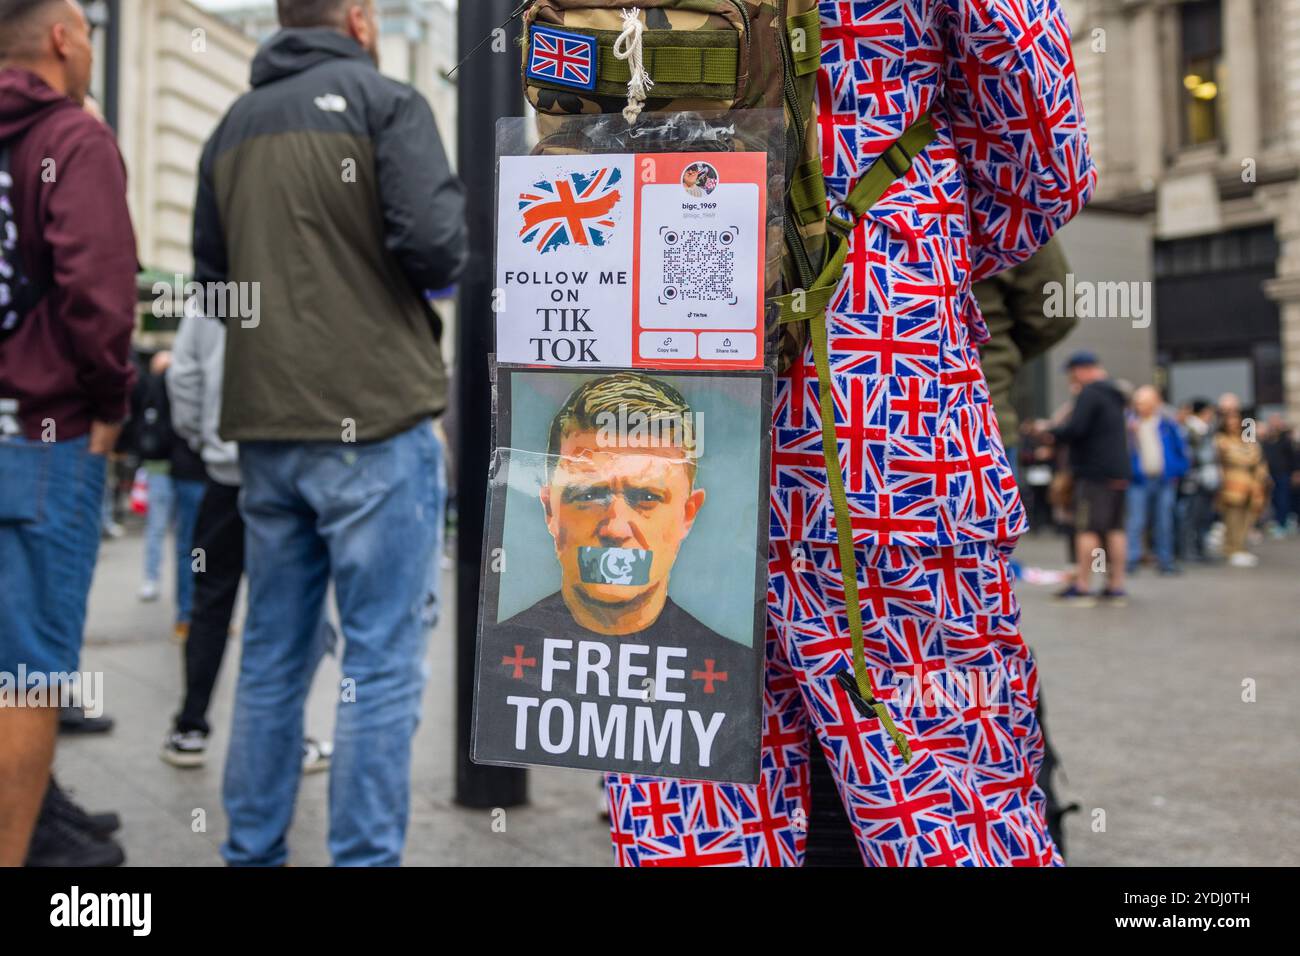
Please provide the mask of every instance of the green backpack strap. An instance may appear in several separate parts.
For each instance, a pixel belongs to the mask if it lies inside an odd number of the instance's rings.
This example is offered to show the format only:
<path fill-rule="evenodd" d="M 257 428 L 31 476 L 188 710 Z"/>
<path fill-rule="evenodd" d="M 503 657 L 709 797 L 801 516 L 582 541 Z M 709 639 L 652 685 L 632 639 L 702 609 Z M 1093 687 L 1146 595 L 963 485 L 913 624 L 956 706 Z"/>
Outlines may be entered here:
<path fill-rule="evenodd" d="M 840 205 L 849 215 L 827 217 L 828 245 L 825 263 L 811 289 L 776 297 L 781 323 L 808 321 L 819 389 L 823 452 L 827 470 L 827 482 L 835 516 L 836 534 L 852 647 L 853 681 L 843 671 L 840 676 L 863 717 L 876 716 L 897 747 L 905 763 L 912 761 L 912 752 L 906 737 L 899 731 L 883 702 L 878 699 L 866 667 L 862 614 L 859 599 L 851 519 L 837 451 L 833 393 L 830 370 L 826 310 L 841 279 L 848 252 L 848 238 L 865 212 L 873 206 L 893 183 L 908 173 L 914 158 L 936 137 L 928 114 L 918 120 L 874 161 Z"/>
<path fill-rule="evenodd" d="M 848 213 L 848 217 L 833 215 L 825 218 L 829 241 L 823 267 L 810 289 L 785 294 L 774 299 L 780 310 L 779 323 L 810 321 L 823 314 L 840 282 L 848 252 L 848 238 L 862 217 L 881 197 L 888 188 L 909 171 L 914 158 L 936 138 L 930 118 L 927 113 L 914 123 L 874 161 L 843 201 L 836 207 Z M 818 194 L 825 198 L 824 180 L 819 175 L 797 180 L 792 185 L 792 196 L 796 210 L 812 203 L 812 197 Z M 806 201 L 801 193 L 808 193 Z"/>

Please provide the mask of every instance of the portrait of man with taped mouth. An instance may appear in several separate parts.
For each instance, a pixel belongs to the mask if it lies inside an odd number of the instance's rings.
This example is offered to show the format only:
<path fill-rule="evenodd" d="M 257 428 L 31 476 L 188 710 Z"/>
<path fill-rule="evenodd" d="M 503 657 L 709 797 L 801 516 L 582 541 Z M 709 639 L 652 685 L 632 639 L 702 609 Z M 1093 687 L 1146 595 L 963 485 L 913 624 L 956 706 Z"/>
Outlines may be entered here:
<path fill-rule="evenodd" d="M 574 390 L 551 419 L 544 479 L 538 495 L 546 527 L 552 537 L 561 575 L 561 589 L 503 623 L 514 626 L 539 626 L 573 633 L 572 623 L 594 634 L 666 639 L 680 646 L 706 644 L 739 649 L 739 645 L 705 626 L 668 596 L 672 569 L 708 496 L 697 480 L 702 444 L 702 423 L 678 390 L 662 380 L 637 372 L 617 372 L 591 379 Z"/>

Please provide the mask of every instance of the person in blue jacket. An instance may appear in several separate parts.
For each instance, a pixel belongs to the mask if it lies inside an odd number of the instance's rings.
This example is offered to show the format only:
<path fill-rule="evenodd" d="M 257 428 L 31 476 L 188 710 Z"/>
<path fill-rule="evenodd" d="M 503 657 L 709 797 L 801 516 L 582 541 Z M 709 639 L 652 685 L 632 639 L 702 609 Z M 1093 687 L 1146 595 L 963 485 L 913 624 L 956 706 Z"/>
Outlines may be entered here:
<path fill-rule="evenodd" d="M 1132 477 L 1127 500 L 1129 555 L 1129 572 L 1135 571 L 1144 556 L 1146 530 L 1152 529 L 1152 542 L 1161 573 L 1174 574 L 1178 570 L 1174 562 L 1174 522 L 1178 483 L 1188 470 L 1189 460 L 1186 440 L 1175 421 L 1165 412 L 1159 392 L 1153 386 L 1143 386 L 1135 391 L 1129 421 L 1129 440 Z"/>

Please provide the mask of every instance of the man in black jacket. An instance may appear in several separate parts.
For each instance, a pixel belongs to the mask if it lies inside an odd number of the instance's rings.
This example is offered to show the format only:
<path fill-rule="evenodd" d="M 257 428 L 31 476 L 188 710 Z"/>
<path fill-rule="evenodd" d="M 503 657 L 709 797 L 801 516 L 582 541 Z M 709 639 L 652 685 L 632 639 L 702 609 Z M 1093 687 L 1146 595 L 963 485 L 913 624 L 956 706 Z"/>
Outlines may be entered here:
<path fill-rule="evenodd" d="M 195 277 L 203 287 L 205 313 L 226 320 L 227 335 L 220 436 L 239 443 L 249 606 L 223 791 L 230 827 L 222 855 L 233 865 L 282 865 L 301 764 L 303 710 L 327 584 L 333 579 L 344 639 L 342 688 L 330 785 L 330 853 L 336 865 L 395 865 L 401 861 L 409 803 L 410 743 L 417 724 L 429 621 L 430 587 L 445 498 L 442 451 L 430 421 L 445 406 L 446 380 L 439 351 L 440 328 L 422 293 L 452 284 L 466 260 L 462 187 L 450 171 L 430 107 L 414 89 L 380 75 L 376 67 L 377 28 L 373 0 L 277 0 L 281 29 L 260 48 L 252 64 L 252 89 L 233 105 L 202 152 L 194 231 Z"/>
<path fill-rule="evenodd" d="M 1056 596 L 1058 601 L 1084 607 L 1096 604 L 1090 589 L 1093 570 L 1104 570 L 1108 580 L 1102 598 L 1117 605 L 1125 602 L 1124 579 L 1127 545 L 1125 529 L 1125 496 L 1131 473 L 1125 414 L 1127 398 L 1111 381 L 1094 353 L 1078 352 L 1065 364 L 1073 386 L 1079 389 L 1069 419 L 1053 430 L 1056 440 L 1069 445 L 1069 461 L 1074 480 L 1076 579 Z M 1102 554 L 1104 541 L 1104 564 L 1095 568 L 1096 557 Z"/>

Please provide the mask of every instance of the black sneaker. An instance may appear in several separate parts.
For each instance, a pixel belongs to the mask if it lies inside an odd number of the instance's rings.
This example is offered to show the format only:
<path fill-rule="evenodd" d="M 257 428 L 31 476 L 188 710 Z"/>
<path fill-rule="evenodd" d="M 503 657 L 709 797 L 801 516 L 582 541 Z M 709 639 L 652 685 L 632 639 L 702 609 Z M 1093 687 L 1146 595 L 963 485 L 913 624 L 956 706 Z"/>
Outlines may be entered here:
<path fill-rule="evenodd" d="M 1089 592 L 1079 589 L 1075 583 L 1071 583 L 1068 587 L 1056 593 L 1052 598 L 1055 603 L 1083 608 L 1096 606 L 1096 597 Z"/>
<path fill-rule="evenodd" d="M 91 813 L 74 802 L 52 777 L 45 797 L 42 812 L 47 812 L 81 830 L 101 839 L 105 839 L 120 828 L 121 822 L 119 815 L 114 812 Z"/>
<path fill-rule="evenodd" d="M 84 710 L 78 707 L 61 707 L 59 715 L 59 732 L 65 734 L 92 734 L 105 733 L 112 730 L 115 721 L 111 718 L 102 716 L 96 717 L 86 715 Z"/>
<path fill-rule="evenodd" d="M 29 867 L 115 867 L 125 862 L 125 853 L 112 838 L 100 838 L 73 825 L 60 817 L 43 810 L 35 827 L 25 864 Z"/>
<path fill-rule="evenodd" d="M 1126 591 L 1106 588 L 1101 595 L 1103 605 L 1114 607 L 1126 607 L 1128 603 L 1128 597 Z"/>
<path fill-rule="evenodd" d="M 198 731 L 172 731 L 166 736 L 160 756 L 163 761 L 179 768 L 196 768 L 204 766 L 206 762 L 206 735 Z"/>

